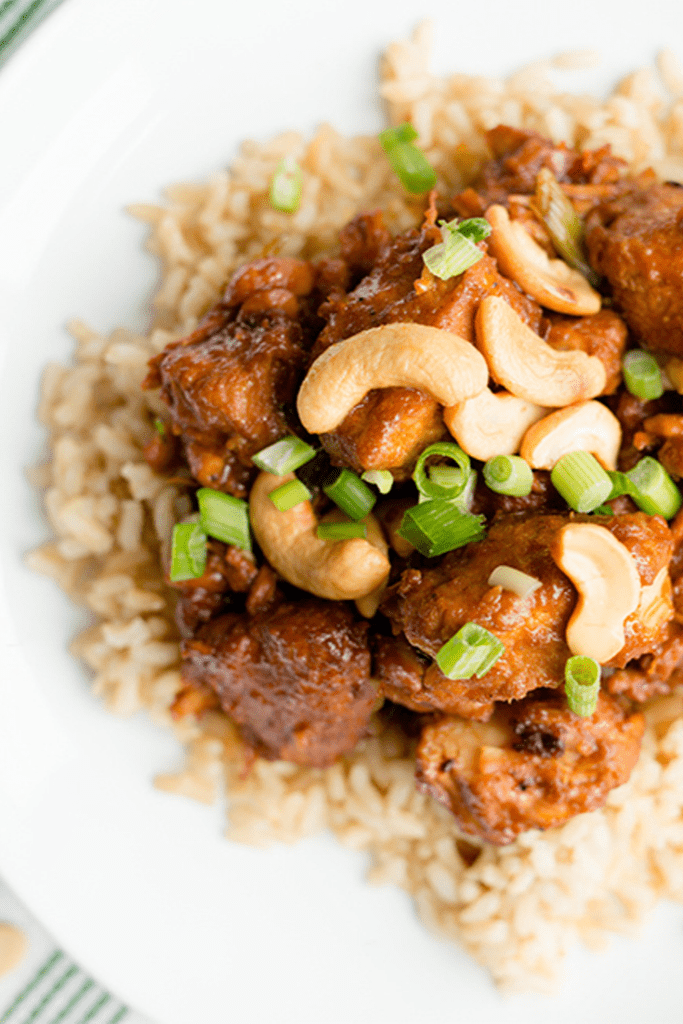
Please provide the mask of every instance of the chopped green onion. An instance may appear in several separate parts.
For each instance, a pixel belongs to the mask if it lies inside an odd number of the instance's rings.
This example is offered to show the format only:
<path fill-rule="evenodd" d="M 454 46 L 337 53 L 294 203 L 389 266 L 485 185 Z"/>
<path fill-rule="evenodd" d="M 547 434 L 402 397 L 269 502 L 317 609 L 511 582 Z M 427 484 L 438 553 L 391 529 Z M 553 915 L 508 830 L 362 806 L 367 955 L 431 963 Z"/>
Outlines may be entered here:
<path fill-rule="evenodd" d="M 177 523 L 173 529 L 171 547 L 171 561 L 169 577 L 172 582 L 178 582 L 201 577 L 205 571 L 207 559 L 207 536 L 198 522 Z"/>
<path fill-rule="evenodd" d="M 486 674 L 504 653 L 506 647 L 501 640 L 484 628 L 472 622 L 468 622 L 448 641 L 441 647 L 436 656 L 436 662 L 443 674 L 451 679 L 464 679 L 475 675 L 479 678 Z"/>
<path fill-rule="evenodd" d="M 486 218 L 469 218 L 459 222 L 453 221 L 447 223 L 442 222 L 449 232 L 456 232 L 468 238 L 476 243 L 485 240 L 491 233 L 492 229 L 490 224 Z"/>
<path fill-rule="evenodd" d="M 447 280 L 460 274 L 478 262 L 484 254 L 471 239 L 457 232 L 450 232 L 448 236 L 444 241 L 433 246 L 423 253 L 423 261 L 431 273 L 436 277 L 442 280 Z"/>
<path fill-rule="evenodd" d="M 343 469 L 332 483 L 323 486 L 324 493 L 333 500 L 338 507 L 354 520 L 359 520 L 365 517 L 372 509 L 376 501 L 376 496 L 364 482 L 355 474 L 347 469 Z"/>
<path fill-rule="evenodd" d="M 163 437 L 166 435 L 166 427 L 162 419 L 157 417 L 154 421 L 154 425 L 155 429 L 160 436 Z"/>
<path fill-rule="evenodd" d="M 311 493 L 305 485 L 298 479 L 293 479 L 270 491 L 268 495 L 271 501 L 279 511 L 284 512 L 289 510 L 304 501 L 308 500 L 312 497 Z"/>
<path fill-rule="evenodd" d="M 413 142 L 418 136 L 418 132 L 410 122 L 405 122 L 395 127 L 386 129 L 379 133 L 378 138 L 384 150 L 388 153 L 398 144 Z"/>
<path fill-rule="evenodd" d="M 472 507 L 477 480 L 477 472 L 472 468 L 466 483 L 461 493 L 449 500 L 461 513 L 469 513 Z M 433 467 L 434 470 L 440 468 L 446 469 L 448 467 Z"/>
<path fill-rule="evenodd" d="M 282 212 L 292 213 L 297 211 L 301 203 L 303 175 L 300 167 L 292 157 L 283 157 L 277 166 L 271 182 L 270 193 L 270 200 L 271 206 Z"/>
<path fill-rule="evenodd" d="M 536 191 L 531 204 L 547 228 L 556 251 L 564 261 L 583 275 L 594 288 L 600 284 L 600 278 L 588 263 L 584 249 L 584 225 L 573 206 L 550 169 L 544 166 L 538 173 L 536 183 Z"/>
<path fill-rule="evenodd" d="M 375 486 L 381 494 L 386 494 L 390 492 L 394 482 L 393 474 L 388 470 L 378 470 L 368 470 L 362 473 L 361 478 L 364 481 Z"/>
<path fill-rule="evenodd" d="M 407 510 L 404 514 L 398 534 L 410 543 L 422 554 L 428 557 L 434 557 L 472 542 L 482 539 L 485 534 L 483 515 L 477 516 L 459 511 L 450 499 L 429 499 Z"/>
<path fill-rule="evenodd" d="M 419 135 L 412 125 L 407 122 L 395 128 L 382 131 L 378 137 L 392 168 L 408 191 L 414 194 L 422 194 L 436 185 L 436 174 L 422 151 L 413 142 Z"/>
<path fill-rule="evenodd" d="M 315 457 L 316 451 L 313 447 L 298 437 L 292 435 L 281 439 L 253 455 L 252 460 L 256 466 L 267 472 L 279 475 L 284 475 L 294 471 Z"/>
<path fill-rule="evenodd" d="M 565 664 L 565 691 L 570 709 L 575 713 L 583 717 L 590 717 L 596 709 L 600 687 L 600 680 L 601 672 L 600 665 L 591 657 L 578 655 L 570 657 Z"/>
<path fill-rule="evenodd" d="M 367 535 L 367 528 L 365 523 L 361 522 L 330 522 L 318 524 L 316 532 L 319 539 L 328 540 L 344 540 L 359 537 L 364 539 Z"/>
<path fill-rule="evenodd" d="M 543 585 L 540 580 L 508 565 L 498 565 L 491 573 L 488 579 L 488 586 L 499 586 L 514 593 L 521 598 L 525 598 Z"/>
<path fill-rule="evenodd" d="M 413 474 L 413 479 L 420 493 L 430 498 L 455 498 L 463 491 L 468 481 L 470 473 L 470 461 L 468 456 L 457 444 L 450 442 L 439 442 L 424 449 L 417 461 Z M 425 466 L 428 459 L 435 456 L 440 456 L 450 459 L 457 464 L 458 478 L 445 485 L 440 483 L 427 473 Z M 451 471 L 456 467 L 448 467 Z M 433 467 L 434 469 L 447 467 Z"/>
<path fill-rule="evenodd" d="M 660 515 L 669 520 L 679 511 L 683 499 L 679 489 L 662 465 L 651 456 L 645 456 L 630 470 L 625 475 L 634 490 L 628 491 L 640 509 L 650 515 Z"/>
<path fill-rule="evenodd" d="M 245 550 L 251 551 L 251 538 L 249 524 L 249 507 L 247 502 L 222 492 L 207 488 L 200 488 L 197 492 L 201 526 L 207 535 Z"/>
<path fill-rule="evenodd" d="M 499 455 L 488 460 L 483 467 L 483 475 L 486 485 L 496 493 L 515 496 L 526 496 L 531 492 L 533 481 L 533 473 L 531 468 L 524 459 L 516 455 Z"/>
<path fill-rule="evenodd" d="M 664 391 L 661 370 L 655 358 L 648 352 L 638 349 L 626 352 L 622 360 L 622 372 L 627 390 L 633 395 L 644 401 L 660 398 Z"/>
<path fill-rule="evenodd" d="M 551 472 L 551 482 L 573 510 L 582 513 L 591 512 L 609 498 L 612 490 L 612 482 L 609 475 L 591 453 L 584 451 L 577 451 L 566 454 L 556 463 Z"/>
<path fill-rule="evenodd" d="M 597 515 L 608 516 L 614 516 L 614 510 L 607 504 L 603 504 L 598 506 L 593 510 L 593 514 Z"/>

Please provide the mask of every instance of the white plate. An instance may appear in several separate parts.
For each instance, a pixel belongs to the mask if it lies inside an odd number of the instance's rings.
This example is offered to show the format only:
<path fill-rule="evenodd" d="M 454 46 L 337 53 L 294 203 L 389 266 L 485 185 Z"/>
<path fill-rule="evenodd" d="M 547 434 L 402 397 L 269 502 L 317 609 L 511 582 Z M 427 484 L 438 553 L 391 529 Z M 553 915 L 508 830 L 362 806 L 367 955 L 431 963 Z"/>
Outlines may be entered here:
<path fill-rule="evenodd" d="M 660 908 L 637 943 L 617 939 L 604 955 L 573 954 L 567 969 L 571 979 L 556 998 L 519 997 L 505 1003 L 464 953 L 424 931 L 404 893 L 364 883 L 365 860 L 325 838 L 263 853 L 224 842 L 219 813 L 152 790 L 151 776 L 180 762 L 174 742 L 144 720 L 112 720 L 89 692 L 84 672 L 67 654 L 67 643 L 84 618 L 50 584 L 22 569 L 21 555 L 46 536 L 43 514 L 22 473 L 44 443 L 34 417 L 40 369 L 47 360 L 67 360 L 71 348 L 62 324 L 76 314 L 99 329 L 143 325 L 156 270 L 142 250 L 143 230 L 121 211 L 129 200 L 154 201 L 165 182 L 201 177 L 230 160 L 239 139 L 330 120 L 343 131 L 376 131 L 381 121 L 374 90 L 378 54 L 387 43 L 412 29 L 425 10 L 418 0 L 305 0 L 235 5 L 214 0 L 67 0 L 0 74 L 0 321 L 3 367 L 0 383 L 0 474 L 4 498 L 1 536 L 0 871 L 63 945 L 113 991 L 163 1024 L 210 1024 L 227 1021 L 405 1024 L 409 1022 L 574 1021 L 679 1022 L 683 1003 L 681 908 Z M 437 27 L 435 69 L 505 71 L 561 48 L 598 46 L 606 61 L 590 82 L 600 88 L 668 43 L 683 26 L 683 12 L 662 0 L 644 5 L 640 20 L 619 2 L 460 4 L 436 0 L 429 9 Z"/>

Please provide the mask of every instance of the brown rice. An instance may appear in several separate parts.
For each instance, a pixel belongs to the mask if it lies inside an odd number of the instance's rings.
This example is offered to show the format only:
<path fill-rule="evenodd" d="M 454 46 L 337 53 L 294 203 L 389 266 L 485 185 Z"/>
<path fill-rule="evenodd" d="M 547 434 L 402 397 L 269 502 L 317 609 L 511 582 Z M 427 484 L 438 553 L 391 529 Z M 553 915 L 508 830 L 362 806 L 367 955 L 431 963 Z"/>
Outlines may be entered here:
<path fill-rule="evenodd" d="M 244 778 L 240 741 L 226 719 L 211 713 L 199 723 L 173 724 L 167 710 L 179 686 L 178 643 L 159 566 L 175 520 L 189 511 L 188 497 L 149 468 L 141 454 L 154 416 L 164 412 L 157 397 L 140 389 L 147 361 L 170 341 L 192 330 L 236 266 L 265 251 L 309 257 L 333 248 L 337 232 L 358 210 L 382 206 L 394 231 L 416 223 L 420 210 L 393 178 L 374 138 L 344 138 L 324 124 L 310 141 L 290 132 L 263 144 L 245 142 L 231 170 L 219 172 L 207 183 L 169 187 L 164 206 L 137 205 L 131 211 L 151 225 L 150 248 L 164 267 L 154 325 L 147 337 L 119 330 L 104 339 L 77 322 L 70 327 L 77 343 L 73 367 L 49 366 L 45 372 L 40 417 L 50 431 L 52 462 L 40 472 L 55 539 L 31 556 L 32 567 L 53 576 L 67 593 L 90 608 L 97 622 L 75 642 L 74 651 L 93 670 L 95 691 L 116 714 L 131 714 L 142 707 L 174 729 L 188 750 L 185 770 L 157 778 L 158 787 L 211 803 L 227 787 L 231 838 L 246 843 L 290 842 L 328 827 L 346 844 L 372 853 L 371 881 L 402 886 L 412 894 L 426 923 L 462 943 L 507 990 L 552 987 L 564 952 L 578 938 L 597 949 L 610 931 L 631 932 L 658 897 L 683 898 L 683 699 L 676 695 L 650 703 L 643 753 L 629 783 L 612 792 L 603 811 L 582 815 L 549 833 L 528 833 L 506 848 L 484 847 L 473 863 L 449 813 L 414 788 L 413 763 L 405 740 L 389 731 L 373 736 L 328 770 L 303 769 L 288 763 L 258 761 Z M 554 78 L 594 60 L 592 52 L 576 52 L 537 62 L 502 81 L 462 75 L 436 79 L 428 70 L 429 28 L 423 25 L 411 40 L 391 45 L 385 55 L 381 91 L 393 124 L 410 118 L 438 175 L 442 195 L 463 188 L 484 155 L 482 131 L 504 121 L 584 148 L 608 143 L 638 169 L 651 164 L 664 179 L 683 181 L 683 71 L 668 50 L 659 55 L 658 69 L 633 72 L 604 100 L 558 92 Z M 304 166 L 303 202 L 295 215 L 278 214 L 267 203 L 268 182 L 279 159 L 289 153 Z"/>

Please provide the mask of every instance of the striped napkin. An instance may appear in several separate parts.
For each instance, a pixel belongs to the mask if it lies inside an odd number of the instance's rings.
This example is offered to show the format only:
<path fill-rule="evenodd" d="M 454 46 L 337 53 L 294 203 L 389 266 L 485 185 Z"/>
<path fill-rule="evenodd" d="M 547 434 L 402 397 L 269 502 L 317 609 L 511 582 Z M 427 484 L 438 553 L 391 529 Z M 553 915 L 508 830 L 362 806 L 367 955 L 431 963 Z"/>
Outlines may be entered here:
<path fill-rule="evenodd" d="M 18 963 L 8 972 L 2 975 L 3 945 L 0 940 L 0 1024 L 120 1024 L 153 1024 L 150 1020 L 131 1010 L 83 971 L 65 952 L 58 947 L 37 921 L 21 904 L 0 879 L 0 930 L 10 925 L 26 942 L 26 948 Z"/>

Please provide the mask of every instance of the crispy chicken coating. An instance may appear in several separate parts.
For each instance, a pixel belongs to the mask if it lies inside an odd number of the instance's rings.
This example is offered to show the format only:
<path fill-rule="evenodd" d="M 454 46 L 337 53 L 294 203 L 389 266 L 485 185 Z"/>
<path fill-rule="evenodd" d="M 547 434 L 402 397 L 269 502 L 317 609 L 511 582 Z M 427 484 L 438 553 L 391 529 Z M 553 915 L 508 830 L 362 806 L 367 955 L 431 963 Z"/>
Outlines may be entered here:
<path fill-rule="evenodd" d="M 602 692 L 594 715 L 584 719 L 570 711 L 563 694 L 543 692 L 507 706 L 499 706 L 490 722 L 481 723 L 445 716 L 424 727 L 417 751 L 417 786 L 450 808 L 463 832 L 498 845 L 507 845 L 524 831 L 558 826 L 577 814 L 602 807 L 611 789 L 627 781 L 638 757 L 644 726 L 642 714 L 628 714 L 617 700 Z"/>

